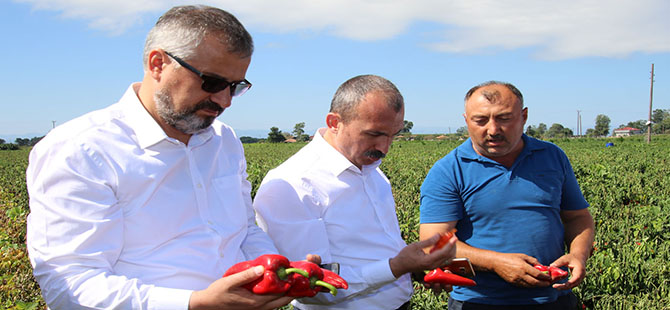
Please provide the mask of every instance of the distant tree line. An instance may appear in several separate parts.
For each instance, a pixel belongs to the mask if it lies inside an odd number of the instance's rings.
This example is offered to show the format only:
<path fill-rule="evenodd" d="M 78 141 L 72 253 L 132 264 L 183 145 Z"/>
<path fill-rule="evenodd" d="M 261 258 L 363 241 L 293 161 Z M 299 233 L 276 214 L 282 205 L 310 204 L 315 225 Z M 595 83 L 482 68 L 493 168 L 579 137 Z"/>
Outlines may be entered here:
<path fill-rule="evenodd" d="M 651 121 L 652 133 L 655 134 L 659 134 L 670 133 L 670 109 L 657 109 L 652 111 Z M 638 120 L 636 121 L 629 122 L 626 124 L 621 124 L 618 128 L 630 127 L 642 130 L 643 133 L 647 133 L 648 129 L 648 120 Z"/>
<path fill-rule="evenodd" d="M 270 128 L 266 141 L 272 143 L 278 143 L 286 141 L 290 139 L 295 139 L 295 142 L 306 142 L 310 140 L 310 135 L 306 134 L 304 129 L 305 125 L 304 121 L 299 123 L 295 124 L 293 131 L 290 133 L 281 131 L 279 128 L 274 126 Z M 404 120 L 404 128 L 398 133 L 403 134 L 411 134 L 411 130 L 413 126 L 413 122 Z M 262 141 L 262 139 L 258 139 L 252 142 L 246 142 L 250 143 Z M 245 143 L 244 141 L 241 142 Z"/>
<path fill-rule="evenodd" d="M 16 138 L 14 143 L 7 143 L 4 139 L 0 139 L 0 150 L 18 150 L 20 147 L 25 146 L 29 146 L 27 147 L 33 146 L 43 138 L 43 136 L 41 137 L 34 137 L 30 139 L 26 138 Z"/>

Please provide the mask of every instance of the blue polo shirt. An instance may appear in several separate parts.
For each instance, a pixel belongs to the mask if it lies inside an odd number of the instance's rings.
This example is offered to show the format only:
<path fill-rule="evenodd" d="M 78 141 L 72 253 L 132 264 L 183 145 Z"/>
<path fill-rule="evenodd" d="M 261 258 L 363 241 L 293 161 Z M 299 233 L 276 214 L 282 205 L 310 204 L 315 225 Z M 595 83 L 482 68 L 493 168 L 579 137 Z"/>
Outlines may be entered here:
<path fill-rule="evenodd" d="M 523 135 L 524 147 L 512 166 L 508 168 L 475 152 L 470 139 L 436 162 L 429 172 L 421 187 L 420 223 L 435 223 L 457 221 L 458 239 L 474 247 L 505 253 L 523 253 L 536 258 L 544 265 L 548 265 L 564 254 L 564 230 L 560 217 L 560 210 L 576 210 L 588 207 L 579 187 L 568 159 L 564 152 L 554 144 Z M 455 287 L 451 295 L 455 300 L 502 305 L 539 304 L 555 301 L 560 294 L 566 294 L 570 291 L 558 291 L 552 288 L 522 288 L 510 285 L 493 272 L 477 272 L 475 280 L 478 285 L 473 287 Z"/>

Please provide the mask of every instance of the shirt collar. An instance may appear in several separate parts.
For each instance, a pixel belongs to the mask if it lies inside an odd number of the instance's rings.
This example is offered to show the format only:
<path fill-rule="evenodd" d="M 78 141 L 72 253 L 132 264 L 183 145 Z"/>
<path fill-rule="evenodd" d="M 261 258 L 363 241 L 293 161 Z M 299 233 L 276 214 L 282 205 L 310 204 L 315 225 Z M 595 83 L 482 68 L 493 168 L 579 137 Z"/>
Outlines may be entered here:
<path fill-rule="evenodd" d="M 458 147 L 459 151 L 458 156 L 464 159 L 475 160 L 485 162 L 496 162 L 490 159 L 480 155 L 475 151 L 473 147 L 471 138 L 468 138 L 462 145 Z M 541 150 L 547 148 L 544 144 L 539 141 L 535 139 L 532 139 L 526 135 L 522 134 L 522 139 L 524 143 L 524 147 L 521 152 L 516 158 L 515 162 L 524 157 L 530 154 L 535 151 Z"/>
<path fill-rule="evenodd" d="M 129 121 L 127 125 L 132 128 L 137 139 L 138 143 L 141 148 L 148 148 L 164 140 L 170 141 L 174 143 L 178 143 L 176 140 L 169 137 L 167 135 L 153 117 L 149 113 L 139 99 L 137 93 L 142 83 L 137 82 L 130 85 L 130 86 L 119 101 L 129 113 L 126 116 Z M 213 135 L 213 129 L 211 126 L 191 136 L 189 142 L 189 146 L 196 146 L 204 143 L 210 139 Z"/>
<path fill-rule="evenodd" d="M 360 174 L 367 174 L 376 169 L 381 163 L 380 159 L 371 164 L 363 166 L 361 170 L 347 159 L 347 158 L 331 145 L 323 138 L 323 134 L 328 128 L 319 128 L 315 134 L 312 142 L 320 154 L 323 161 L 327 163 L 323 165 L 325 168 L 335 175 L 339 175 L 345 171 L 350 170 L 355 173 Z"/>

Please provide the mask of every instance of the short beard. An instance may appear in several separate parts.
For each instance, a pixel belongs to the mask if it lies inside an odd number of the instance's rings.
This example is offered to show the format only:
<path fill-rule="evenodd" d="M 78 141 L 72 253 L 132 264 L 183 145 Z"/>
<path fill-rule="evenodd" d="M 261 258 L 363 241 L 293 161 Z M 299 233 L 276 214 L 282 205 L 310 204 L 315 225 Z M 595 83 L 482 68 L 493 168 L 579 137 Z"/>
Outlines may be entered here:
<path fill-rule="evenodd" d="M 175 111 L 173 99 L 169 93 L 164 88 L 158 90 L 154 95 L 154 100 L 156 104 L 157 113 L 164 122 L 185 134 L 192 135 L 210 126 L 217 117 L 201 117 L 195 114 L 196 111 L 205 108 L 220 112 L 221 113 L 223 109 L 218 104 L 214 103 L 209 100 L 203 101 L 190 108 L 183 111 Z"/>

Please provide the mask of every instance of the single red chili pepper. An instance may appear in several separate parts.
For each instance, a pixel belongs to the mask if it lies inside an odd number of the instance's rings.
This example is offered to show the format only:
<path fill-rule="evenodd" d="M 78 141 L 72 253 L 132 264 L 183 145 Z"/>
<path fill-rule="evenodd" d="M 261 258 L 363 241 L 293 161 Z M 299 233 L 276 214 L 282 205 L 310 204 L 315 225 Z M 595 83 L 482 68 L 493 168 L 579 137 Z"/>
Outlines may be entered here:
<path fill-rule="evenodd" d="M 337 274 L 331 271 L 331 270 L 321 268 L 324 275 L 323 281 L 332 285 L 336 288 L 339 289 L 348 289 L 348 284 L 346 280 L 345 280 Z M 321 290 L 323 291 L 327 291 L 325 287 Z"/>
<path fill-rule="evenodd" d="M 449 231 L 440 233 L 440 238 L 433 247 L 433 248 L 430 249 L 429 253 L 432 253 L 444 247 L 456 232 L 456 228 L 454 228 Z"/>
<path fill-rule="evenodd" d="M 560 268 L 552 266 L 549 266 L 549 271 L 552 278 L 552 281 L 558 281 L 568 277 L 568 272 Z"/>
<path fill-rule="evenodd" d="M 261 265 L 265 268 L 263 276 L 242 286 L 256 294 L 282 294 L 286 292 L 290 289 L 291 285 L 289 278 L 289 274 L 294 273 L 299 273 L 308 278 L 308 274 L 304 270 L 296 268 L 290 268 L 290 263 L 288 259 L 282 255 L 272 254 L 266 254 L 260 256 L 253 260 L 237 263 L 229 268 L 224 275 L 224 277 L 249 269 L 249 268 Z"/>
<path fill-rule="evenodd" d="M 542 272 L 551 276 L 551 281 L 554 282 L 561 280 L 567 277 L 568 277 L 568 272 L 563 270 L 560 268 L 552 266 L 547 266 L 538 264 L 533 266 L 535 268 Z"/>
<path fill-rule="evenodd" d="M 332 285 L 323 281 L 324 275 L 322 268 L 315 264 L 307 261 L 293 261 L 289 263 L 291 267 L 301 269 L 307 272 L 308 276 L 307 278 L 302 275 L 297 273 L 289 274 L 292 284 L 289 290 L 287 291 L 286 296 L 297 297 L 313 297 L 324 288 L 328 290 L 332 295 L 336 296 L 338 290 Z"/>
<path fill-rule="evenodd" d="M 455 274 L 446 272 L 440 268 L 437 268 L 427 273 L 424 277 L 424 282 L 431 284 L 437 283 L 444 285 L 469 286 L 475 286 L 476 282 L 468 278 L 463 277 Z"/>
<path fill-rule="evenodd" d="M 543 273 L 548 274 L 549 274 L 549 271 L 548 266 L 541 265 L 537 264 L 539 265 L 537 265 L 532 266 Z"/>

